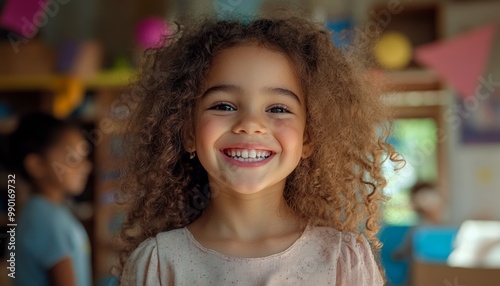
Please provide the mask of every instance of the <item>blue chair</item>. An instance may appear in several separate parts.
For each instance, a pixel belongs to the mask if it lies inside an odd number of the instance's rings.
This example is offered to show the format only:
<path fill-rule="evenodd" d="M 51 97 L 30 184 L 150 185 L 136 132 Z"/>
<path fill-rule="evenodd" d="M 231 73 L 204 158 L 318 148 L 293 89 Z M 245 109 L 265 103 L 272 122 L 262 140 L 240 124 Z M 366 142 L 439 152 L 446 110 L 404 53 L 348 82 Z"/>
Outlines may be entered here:
<path fill-rule="evenodd" d="M 448 256 L 450 255 L 453 249 L 453 244 L 458 231 L 458 227 L 428 226 L 420 226 L 415 230 L 413 238 L 413 251 L 414 259 L 422 262 L 446 264 Z"/>
<path fill-rule="evenodd" d="M 406 284 L 409 272 L 409 258 L 398 260 L 394 259 L 394 253 L 407 238 L 408 232 L 412 227 L 406 226 L 401 226 L 385 225 L 379 233 L 379 239 L 383 244 L 380 255 L 382 265 L 386 273 L 387 286 L 401 286 Z"/>

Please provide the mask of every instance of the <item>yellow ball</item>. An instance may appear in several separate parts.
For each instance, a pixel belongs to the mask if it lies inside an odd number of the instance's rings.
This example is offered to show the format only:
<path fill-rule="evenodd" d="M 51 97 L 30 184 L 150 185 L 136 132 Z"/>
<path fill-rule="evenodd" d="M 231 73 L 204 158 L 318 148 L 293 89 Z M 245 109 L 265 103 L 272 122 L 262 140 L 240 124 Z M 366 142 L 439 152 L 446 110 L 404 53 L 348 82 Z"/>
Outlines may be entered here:
<path fill-rule="evenodd" d="M 412 56 L 412 46 L 410 40 L 404 34 L 397 32 L 385 32 L 379 39 L 374 51 L 376 60 L 383 68 L 390 69 L 401 69 L 406 67 L 410 63 Z"/>

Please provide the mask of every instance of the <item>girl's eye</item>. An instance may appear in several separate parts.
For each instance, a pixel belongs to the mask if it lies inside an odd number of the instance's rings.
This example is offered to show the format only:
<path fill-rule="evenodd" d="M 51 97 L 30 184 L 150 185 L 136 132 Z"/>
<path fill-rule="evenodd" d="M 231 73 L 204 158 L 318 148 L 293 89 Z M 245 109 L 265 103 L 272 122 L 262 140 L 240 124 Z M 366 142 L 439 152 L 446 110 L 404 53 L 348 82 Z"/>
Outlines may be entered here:
<path fill-rule="evenodd" d="M 218 103 L 209 108 L 211 110 L 229 111 L 233 111 L 236 110 L 233 106 L 228 103 L 221 102 L 219 103 Z"/>
<path fill-rule="evenodd" d="M 281 105 L 276 105 L 278 106 L 274 106 L 267 110 L 270 111 L 272 113 L 290 113 L 290 109 L 285 106 Z"/>

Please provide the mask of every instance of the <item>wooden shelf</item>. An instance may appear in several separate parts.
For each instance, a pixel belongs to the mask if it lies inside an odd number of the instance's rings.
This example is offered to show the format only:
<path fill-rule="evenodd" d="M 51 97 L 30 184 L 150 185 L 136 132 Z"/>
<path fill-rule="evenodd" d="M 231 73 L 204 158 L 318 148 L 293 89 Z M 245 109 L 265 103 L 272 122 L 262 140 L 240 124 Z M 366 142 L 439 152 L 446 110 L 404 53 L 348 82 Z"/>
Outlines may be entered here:
<path fill-rule="evenodd" d="M 396 71 L 389 71 L 384 74 L 385 77 L 384 80 L 386 84 L 387 91 L 420 91 L 435 90 L 439 90 L 443 88 L 443 84 L 439 76 L 434 72 L 430 70 L 424 69 L 408 69 L 410 70 Z"/>
<path fill-rule="evenodd" d="M 0 91 L 26 91 L 37 90 L 56 91 L 65 87 L 65 83 L 68 78 L 79 80 L 83 84 L 86 89 L 94 89 L 124 87 L 128 85 L 134 73 L 134 71 L 130 69 L 120 69 L 122 70 L 103 71 L 93 76 L 86 78 L 81 78 L 60 74 L 21 75 L 0 75 Z"/>
<path fill-rule="evenodd" d="M 87 89 L 115 88 L 119 88 L 126 87 L 130 82 L 134 74 L 134 71 L 129 69 L 120 69 L 122 70 L 108 71 L 104 71 L 89 78 L 83 80 L 84 84 Z"/>
<path fill-rule="evenodd" d="M 64 77 L 60 75 L 49 74 L 47 75 L 28 75 L 24 76 L 14 75 L 6 75 L 0 76 L 0 91 L 25 91 L 38 90 L 53 91 L 58 90 L 62 88 L 64 84 Z"/>

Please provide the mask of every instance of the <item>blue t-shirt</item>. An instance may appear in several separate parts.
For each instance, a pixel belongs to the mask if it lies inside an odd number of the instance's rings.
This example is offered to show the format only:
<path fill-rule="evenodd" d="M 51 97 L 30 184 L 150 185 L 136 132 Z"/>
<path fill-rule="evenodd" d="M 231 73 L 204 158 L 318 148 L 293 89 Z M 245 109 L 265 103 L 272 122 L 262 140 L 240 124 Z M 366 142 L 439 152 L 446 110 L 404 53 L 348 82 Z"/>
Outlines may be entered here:
<path fill-rule="evenodd" d="M 64 205 L 53 203 L 40 196 L 32 196 L 25 205 L 18 221 L 16 233 L 16 276 L 13 280 L 15 286 L 26 286 L 37 285 L 41 286 L 50 285 L 48 270 L 67 256 L 71 259 L 78 286 L 91 286 L 90 249 L 90 243 L 84 227 Z"/>

